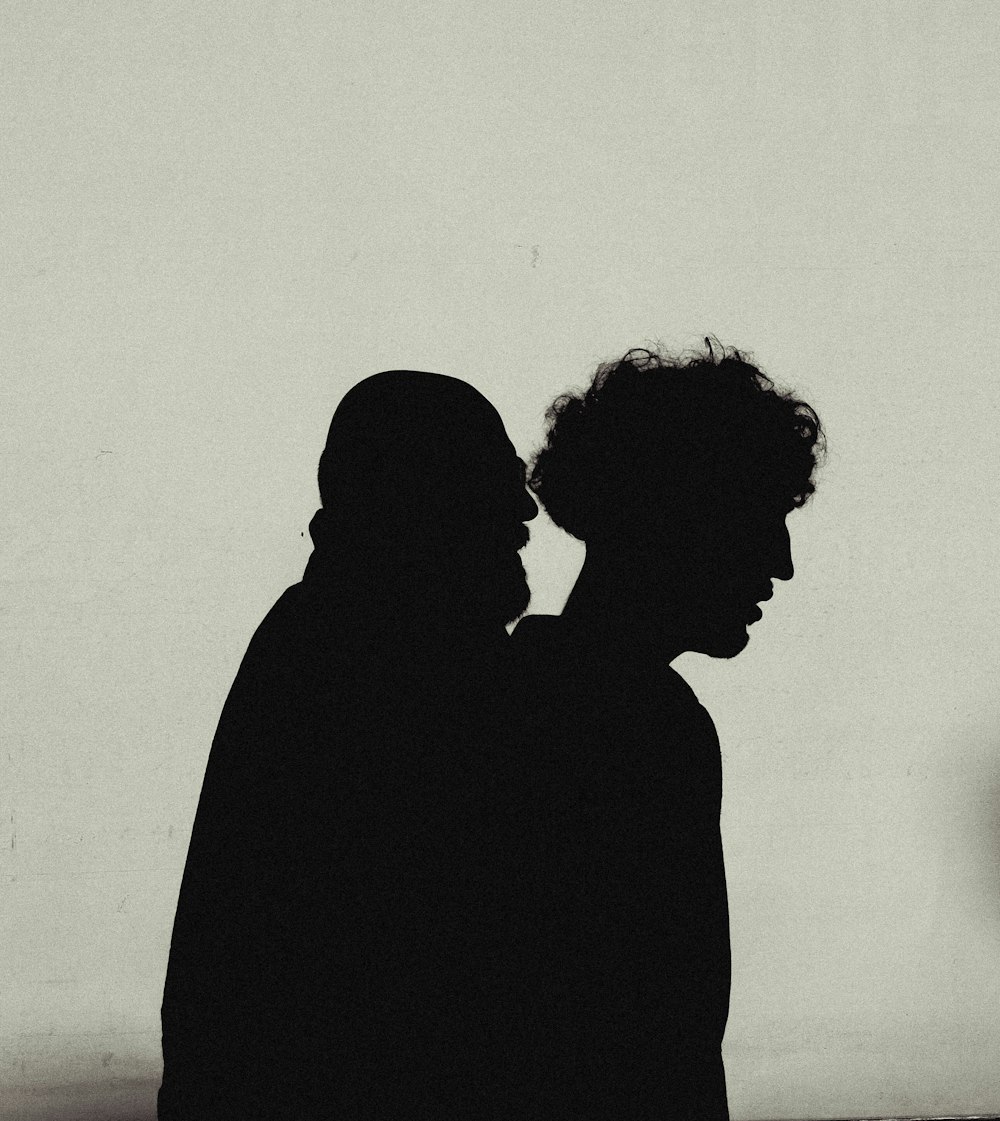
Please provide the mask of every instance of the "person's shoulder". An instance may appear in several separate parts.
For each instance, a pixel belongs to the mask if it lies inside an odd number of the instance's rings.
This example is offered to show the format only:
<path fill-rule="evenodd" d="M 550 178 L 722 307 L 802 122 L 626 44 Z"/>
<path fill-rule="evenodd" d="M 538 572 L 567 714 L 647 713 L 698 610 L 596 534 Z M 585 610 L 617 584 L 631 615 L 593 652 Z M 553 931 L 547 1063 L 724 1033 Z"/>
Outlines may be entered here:
<path fill-rule="evenodd" d="M 654 694 L 660 722 L 677 730 L 683 729 L 693 744 L 707 739 L 717 745 L 718 737 L 713 719 L 685 678 L 671 666 L 658 676 L 658 687 Z"/>
<path fill-rule="evenodd" d="M 579 664 L 581 650 L 578 637 L 560 616 L 544 615 L 523 616 L 512 633 L 510 646 L 512 658 L 521 672 L 535 675 L 563 671 L 568 662 Z"/>
<path fill-rule="evenodd" d="M 287 633 L 301 642 L 312 642 L 320 640 L 327 635 L 338 637 L 365 629 L 365 605 L 346 588 L 333 581 L 307 578 L 286 588 L 267 613 L 258 628 L 259 634 L 278 636 Z"/>
<path fill-rule="evenodd" d="M 250 651 L 272 646 L 297 632 L 303 619 L 307 614 L 303 591 L 303 585 L 299 583 L 286 588 L 266 613 L 254 632 L 249 645 Z"/>
<path fill-rule="evenodd" d="M 561 616 L 536 615 L 523 618 L 512 634 L 512 659 L 515 665 L 514 674 L 523 684 L 525 697 L 530 698 L 551 714 L 559 711 L 571 715 L 574 720 L 583 718 L 584 714 L 612 705 L 616 682 L 615 673 L 610 673 L 606 656 L 590 635 Z"/>
<path fill-rule="evenodd" d="M 702 707 L 700 702 L 694 690 L 682 675 L 670 665 L 662 668 L 659 677 L 663 692 L 677 702 L 692 706 Z"/>
<path fill-rule="evenodd" d="M 320 670 L 327 674 L 332 665 L 348 657 L 346 637 L 351 628 L 345 627 L 329 596 L 324 596 L 306 580 L 286 588 L 277 599 L 257 627 L 248 645 L 241 670 L 270 677 L 290 675 L 298 679 Z"/>
<path fill-rule="evenodd" d="M 519 620 L 511 634 L 514 649 L 521 651 L 533 650 L 553 645 L 560 641 L 564 633 L 560 617 L 542 614 L 526 615 Z"/>

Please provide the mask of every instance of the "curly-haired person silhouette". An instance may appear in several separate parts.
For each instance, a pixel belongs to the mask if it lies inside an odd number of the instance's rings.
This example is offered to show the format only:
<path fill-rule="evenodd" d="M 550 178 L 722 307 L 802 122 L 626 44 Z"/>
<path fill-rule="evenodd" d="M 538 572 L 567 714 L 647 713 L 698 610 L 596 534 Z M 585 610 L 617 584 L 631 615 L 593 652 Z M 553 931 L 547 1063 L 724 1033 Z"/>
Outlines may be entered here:
<path fill-rule="evenodd" d="M 530 597 L 519 555 L 538 507 L 525 487 L 525 471 L 495 410 L 479 392 L 457 379 L 415 371 L 390 371 L 364 380 L 347 393 L 335 412 L 318 471 L 322 507 L 309 526 L 315 547 L 302 580 L 282 594 L 251 640 L 220 718 L 207 766 L 176 912 L 162 1008 L 164 1074 L 157 1107 L 160 1121 L 296 1121 L 486 1117 L 498 1095 L 490 1064 L 503 1049 L 495 1003 L 492 897 L 484 874 L 490 860 L 491 769 L 513 709 L 504 671 L 510 643 L 504 627 L 524 611 Z"/>
<path fill-rule="evenodd" d="M 721 1045 L 728 1013 L 730 966 L 727 896 L 720 831 L 722 780 L 720 749 L 712 719 L 669 663 L 686 650 L 729 659 L 743 650 L 773 582 L 794 576 L 785 516 L 809 497 L 822 434 L 812 408 L 780 391 L 738 351 L 717 350 L 708 339 L 706 353 L 674 359 L 638 349 L 599 369 L 587 390 L 559 397 L 549 411 L 547 441 L 535 459 L 530 485 L 555 523 L 586 543 L 586 563 L 560 617 L 526 616 L 514 631 L 515 648 L 536 718 L 532 807 L 523 816 L 532 835 L 539 1017 L 539 1074 L 552 1118 L 595 1119 L 728 1118 Z"/>

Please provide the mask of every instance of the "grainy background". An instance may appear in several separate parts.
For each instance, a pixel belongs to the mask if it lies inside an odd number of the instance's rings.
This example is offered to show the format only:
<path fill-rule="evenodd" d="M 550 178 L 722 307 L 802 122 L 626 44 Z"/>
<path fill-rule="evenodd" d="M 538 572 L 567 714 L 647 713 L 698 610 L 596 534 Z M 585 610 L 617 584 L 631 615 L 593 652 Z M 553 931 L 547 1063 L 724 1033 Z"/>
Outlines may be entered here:
<path fill-rule="evenodd" d="M 533 450 L 550 397 L 634 344 L 691 347 L 707 332 L 752 351 L 773 377 L 801 391 L 827 422 L 832 453 L 814 504 L 790 519 L 798 576 L 778 590 L 745 655 L 728 664 L 688 655 L 677 663 L 715 716 L 723 745 L 735 977 L 726 1052 L 734 1119 L 983 1111 L 1000 1109 L 1000 753 L 996 675 L 1000 638 L 996 572 L 1000 307 L 997 207 L 1000 5 L 984 0 L 744 0 L 676 0 L 322 3 L 301 0 L 9 2 L 3 7 L 3 400 L 2 607 L 4 618 L 0 1095 L 8 1118 L 150 1118 L 159 1074 L 158 1009 L 175 900 L 205 760 L 222 703 L 254 626 L 306 560 L 316 464 L 334 404 L 356 379 L 386 367 L 420 367 L 466 377 L 496 402 L 522 455 Z M 582 561 L 582 548 L 538 518 L 527 557 L 537 610 L 558 611 Z"/>

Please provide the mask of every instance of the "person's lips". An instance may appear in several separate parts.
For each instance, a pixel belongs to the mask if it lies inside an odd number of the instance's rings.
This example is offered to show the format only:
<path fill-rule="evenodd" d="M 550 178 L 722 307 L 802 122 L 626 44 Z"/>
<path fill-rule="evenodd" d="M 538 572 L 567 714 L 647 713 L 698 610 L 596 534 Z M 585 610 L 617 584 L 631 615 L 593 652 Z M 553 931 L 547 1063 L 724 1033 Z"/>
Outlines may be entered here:
<path fill-rule="evenodd" d="M 745 608 L 745 616 L 750 623 L 760 620 L 763 616 L 762 611 L 758 605 L 769 600 L 773 597 L 773 588 L 768 587 L 767 589 L 762 589 L 750 599 Z"/>

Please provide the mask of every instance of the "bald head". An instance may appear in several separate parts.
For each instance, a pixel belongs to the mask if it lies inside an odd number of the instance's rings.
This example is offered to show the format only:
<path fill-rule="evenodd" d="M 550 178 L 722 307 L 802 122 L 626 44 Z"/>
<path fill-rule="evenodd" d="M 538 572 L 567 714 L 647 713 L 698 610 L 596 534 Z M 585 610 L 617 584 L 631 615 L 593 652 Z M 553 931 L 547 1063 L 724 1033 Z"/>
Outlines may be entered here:
<path fill-rule="evenodd" d="M 355 546 L 375 557 L 406 554 L 406 565 L 420 564 L 454 574 L 457 581 L 485 583 L 511 578 L 512 560 L 526 597 L 523 569 L 516 553 L 528 537 L 522 524 L 538 512 L 524 485 L 524 468 L 493 405 L 472 386 L 456 378 L 423 371 L 392 370 L 379 373 L 360 381 L 344 397 L 335 411 L 319 467 L 319 488 L 324 509 Z"/>
<path fill-rule="evenodd" d="M 469 491 L 480 493 L 480 474 L 501 457 L 516 458 L 498 412 L 482 394 L 458 378 L 421 371 L 392 370 L 378 373 L 358 383 L 344 396 L 333 417 L 319 469 L 319 488 L 324 507 L 343 501 L 348 493 L 370 504 L 398 506 L 401 500 L 439 501 L 446 493 L 454 499 Z"/>

